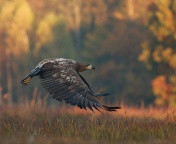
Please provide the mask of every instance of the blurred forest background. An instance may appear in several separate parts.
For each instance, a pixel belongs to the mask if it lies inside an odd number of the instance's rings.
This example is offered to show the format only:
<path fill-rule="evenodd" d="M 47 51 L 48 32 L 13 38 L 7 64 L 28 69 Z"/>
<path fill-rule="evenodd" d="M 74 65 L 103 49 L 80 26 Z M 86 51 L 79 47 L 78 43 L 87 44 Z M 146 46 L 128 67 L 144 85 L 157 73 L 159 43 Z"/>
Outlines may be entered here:
<path fill-rule="evenodd" d="M 136 0 L 46 0 L 0 0 L 0 105 L 6 104 L 11 105 L 14 103 L 23 103 L 27 98 L 30 99 L 35 96 L 39 98 L 47 95 L 41 86 L 39 80 L 34 78 L 26 88 L 20 84 L 21 79 L 28 74 L 33 67 L 41 60 L 49 57 L 54 58 L 59 57 L 75 59 L 75 60 L 93 64 L 96 68 L 96 71 L 91 71 L 83 73 L 88 81 L 96 91 L 106 91 L 111 93 L 110 97 L 105 98 L 105 103 L 122 102 L 129 105 L 139 105 L 143 102 L 145 105 L 168 106 L 176 106 L 176 0 L 148 0 L 146 1 Z"/>

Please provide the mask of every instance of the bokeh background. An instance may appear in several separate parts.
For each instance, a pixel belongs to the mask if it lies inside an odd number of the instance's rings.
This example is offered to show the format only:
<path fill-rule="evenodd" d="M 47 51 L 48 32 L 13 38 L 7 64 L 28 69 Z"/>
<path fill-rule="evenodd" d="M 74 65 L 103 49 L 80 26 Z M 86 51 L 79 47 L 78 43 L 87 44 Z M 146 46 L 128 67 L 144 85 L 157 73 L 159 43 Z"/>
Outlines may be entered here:
<path fill-rule="evenodd" d="M 176 0 L 149 0 L 145 1 L 137 0 L 0 0 L 0 106 L 5 105 L 10 106 L 14 104 L 27 104 L 29 100 L 37 99 L 39 104 L 42 101 L 49 101 L 48 104 L 55 103 L 48 95 L 40 85 L 40 81 L 35 77 L 27 87 L 22 86 L 20 82 L 31 70 L 37 63 L 46 58 L 70 58 L 79 61 L 92 64 L 96 67 L 96 71 L 89 71 L 83 73 L 89 83 L 93 86 L 95 91 L 99 92 L 106 91 L 112 95 L 104 99 L 104 103 L 111 103 L 118 104 L 122 103 L 126 105 L 137 106 L 143 105 L 147 106 L 151 105 L 156 106 L 176 106 Z"/>

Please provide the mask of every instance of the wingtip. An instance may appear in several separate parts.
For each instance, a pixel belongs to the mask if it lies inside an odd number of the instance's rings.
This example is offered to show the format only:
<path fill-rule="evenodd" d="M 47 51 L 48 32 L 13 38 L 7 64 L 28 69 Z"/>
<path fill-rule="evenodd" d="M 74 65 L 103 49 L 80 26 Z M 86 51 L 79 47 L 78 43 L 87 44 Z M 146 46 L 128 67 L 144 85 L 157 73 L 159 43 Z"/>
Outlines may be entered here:
<path fill-rule="evenodd" d="M 99 93 L 101 94 L 97 93 L 94 93 L 95 96 L 107 96 L 111 94 L 109 93 Z"/>
<path fill-rule="evenodd" d="M 118 109 L 121 109 L 121 107 L 119 106 L 112 107 L 103 105 L 104 106 L 102 106 L 104 110 L 108 111 L 112 111 L 110 112 L 115 111 Z"/>
<path fill-rule="evenodd" d="M 110 93 L 105 93 L 101 96 L 106 96 L 110 95 Z"/>

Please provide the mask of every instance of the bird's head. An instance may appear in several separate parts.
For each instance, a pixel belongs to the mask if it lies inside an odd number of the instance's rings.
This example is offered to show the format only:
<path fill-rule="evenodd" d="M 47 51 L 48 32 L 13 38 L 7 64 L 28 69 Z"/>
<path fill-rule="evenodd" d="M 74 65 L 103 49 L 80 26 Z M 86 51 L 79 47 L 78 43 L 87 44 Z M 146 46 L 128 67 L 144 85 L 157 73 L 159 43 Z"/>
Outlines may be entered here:
<path fill-rule="evenodd" d="M 95 67 L 93 65 L 87 64 L 82 64 L 78 63 L 77 70 L 79 72 L 81 72 L 87 70 L 95 70 Z"/>

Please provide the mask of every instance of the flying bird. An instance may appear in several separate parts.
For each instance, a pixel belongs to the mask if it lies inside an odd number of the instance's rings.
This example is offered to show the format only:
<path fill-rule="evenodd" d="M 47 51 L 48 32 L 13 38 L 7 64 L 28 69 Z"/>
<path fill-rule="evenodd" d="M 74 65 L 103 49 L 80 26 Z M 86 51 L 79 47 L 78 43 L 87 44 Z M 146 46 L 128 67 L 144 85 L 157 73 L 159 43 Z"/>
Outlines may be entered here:
<path fill-rule="evenodd" d="M 97 101 L 97 97 L 102 96 L 106 96 L 110 94 L 106 93 L 101 93 L 103 94 L 95 93 L 92 89 L 92 88 L 85 79 L 80 73 L 86 70 L 96 69 L 93 65 L 87 64 L 83 64 L 71 59 L 57 58 L 47 58 L 40 62 L 21 82 L 22 84 L 27 85 L 33 77 L 37 76 L 41 79 L 41 83 L 44 88 L 45 89 L 51 94 L 53 98 L 59 101 L 63 101 L 63 100 L 67 103 L 69 103 L 74 106 L 76 106 L 76 105 L 82 109 L 83 108 L 86 110 L 87 107 L 94 112 L 94 109 L 100 111 L 99 108 L 108 111 L 116 111 L 116 109 L 120 109 L 120 107 L 111 107 L 103 105 Z"/>

